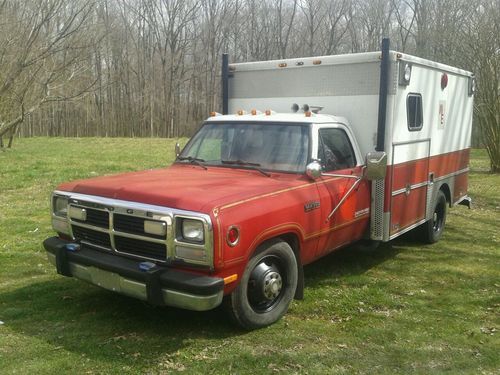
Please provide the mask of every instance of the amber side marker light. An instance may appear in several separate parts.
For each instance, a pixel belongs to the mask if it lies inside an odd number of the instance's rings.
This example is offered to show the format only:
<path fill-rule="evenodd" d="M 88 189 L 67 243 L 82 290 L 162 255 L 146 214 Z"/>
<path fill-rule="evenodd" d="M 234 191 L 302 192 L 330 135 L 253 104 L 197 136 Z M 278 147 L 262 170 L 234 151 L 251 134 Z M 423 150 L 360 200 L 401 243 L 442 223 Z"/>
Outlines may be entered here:
<path fill-rule="evenodd" d="M 233 274 L 233 275 L 226 277 L 222 280 L 224 280 L 224 285 L 226 285 L 235 281 L 238 279 L 238 275 L 237 274 Z"/>
<path fill-rule="evenodd" d="M 313 65 L 319 65 L 323 62 L 320 60 L 314 60 L 313 63 Z"/>
<path fill-rule="evenodd" d="M 278 66 L 281 68 L 287 67 L 287 63 L 280 63 Z"/>

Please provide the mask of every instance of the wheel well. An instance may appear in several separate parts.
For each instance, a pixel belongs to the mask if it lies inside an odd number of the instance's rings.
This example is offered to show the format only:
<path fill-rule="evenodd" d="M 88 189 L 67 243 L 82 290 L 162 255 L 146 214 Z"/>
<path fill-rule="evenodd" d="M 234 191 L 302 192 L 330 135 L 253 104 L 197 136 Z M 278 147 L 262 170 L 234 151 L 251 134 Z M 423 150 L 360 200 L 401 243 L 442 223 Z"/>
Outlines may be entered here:
<path fill-rule="evenodd" d="M 450 189 L 448 185 L 449 184 L 444 183 L 444 184 L 440 186 L 440 190 L 445 194 L 446 200 L 447 201 L 449 206 L 451 207 L 451 194 Z"/>

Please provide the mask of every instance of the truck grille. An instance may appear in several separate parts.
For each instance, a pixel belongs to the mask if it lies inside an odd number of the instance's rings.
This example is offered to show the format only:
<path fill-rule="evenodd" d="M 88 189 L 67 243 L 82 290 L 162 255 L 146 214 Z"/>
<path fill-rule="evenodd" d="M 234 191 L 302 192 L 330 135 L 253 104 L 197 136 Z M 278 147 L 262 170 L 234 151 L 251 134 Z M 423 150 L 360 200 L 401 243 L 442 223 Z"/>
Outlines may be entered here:
<path fill-rule="evenodd" d="M 92 245 L 95 245 L 109 249 L 111 249 L 111 243 L 109 234 L 86 228 L 80 227 L 76 225 L 72 225 L 73 234 L 74 238 L 79 241 L 83 241 Z"/>
<path fill-rule="evenodd" d="M 144 218 L 134 216 L 119 214 L 114 214 L 114 220 L 113 225 L 115 230 L 117 231 L 155 238 L 160 239 L 165 239 L 166 237 L 164 234 L 163 236 L 159 235 L 149 234 L 144 232 L 144 222 L 147 220 Z"/>
<path fill-rule="evenodd" d="M 76 220 L 78 219 L 72 219 L 75 221 L 102 228 L 109 228 L 109 213 L 106 211 L 93 209 L 77 206 L 74 207 L 85 208 L 87 213 L 87 217 L 86 221 Z"/>
<path fill-rule="evenodd" d="M 152 260 L 163 261 L 167 260 L 167 235 L 158 235 L 145 233 L 144 228 L 144 222 L 147 220 L 156 221 L 147 217 L 137 216 L 133 214 L 125 214 L 114 212 L 113 208 L 106 207 L 99 205 L 84 202 L 80 200 L 72 203 L 73 207 L 84 208 L 86 211 L 86 220 L 82 220 L 71 218 L 71 226 L 74 239 L 85 243 L 96 248 L 109 250 L 139 258 Z"/>
<path fill-rule="evenodd" d="M 115 242 L 117 251 L 142 257 L 149 258 L 162 261 L 166 261 L 166 245 L 164 244 L 156 243 L 119 236 L 115 236 Z"/>

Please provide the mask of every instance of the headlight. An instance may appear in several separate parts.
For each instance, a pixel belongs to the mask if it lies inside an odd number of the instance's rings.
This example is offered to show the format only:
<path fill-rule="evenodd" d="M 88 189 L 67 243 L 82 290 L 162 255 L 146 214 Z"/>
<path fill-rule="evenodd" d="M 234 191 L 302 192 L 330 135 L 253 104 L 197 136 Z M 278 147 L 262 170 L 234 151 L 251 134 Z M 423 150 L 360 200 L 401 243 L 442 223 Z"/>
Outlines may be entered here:
<path fill-rule="evenodd" d="M 204 225 L 202 221 L 189 219 L 182 219 L 182 239 L 189 241 L 192 241 L 200 243 L 204 243 Z"/>
<path fill-rule="evenodd" d="M 53 212 L 56 216 L 65 217 L 67 216 L 68 199 L 67 197 L 59 196 L 54 196 L 53 199 Z"/>

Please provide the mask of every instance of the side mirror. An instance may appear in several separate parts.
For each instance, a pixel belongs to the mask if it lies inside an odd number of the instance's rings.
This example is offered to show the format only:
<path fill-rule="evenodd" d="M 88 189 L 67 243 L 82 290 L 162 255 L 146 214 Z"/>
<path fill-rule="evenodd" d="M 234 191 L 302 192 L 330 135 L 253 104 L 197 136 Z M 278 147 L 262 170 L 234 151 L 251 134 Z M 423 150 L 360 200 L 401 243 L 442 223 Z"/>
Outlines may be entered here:
<path fill-rule="evenodd" d="M 175 154 L 176 158 L 180 155 L 181 151 L 180 144 L 177 142 L 175 145 Z"/>
<path fill-rule="evenodd" d="M 322 168 L 321 164 L 317 161 L 313 161 L 307 165 L 306 168 L 306 174 L 310 179 L 315 180 L 319 178 L 321 176 Z"/>
<path fill-rule="evenodd" d="M 375 151 L 373 152 L 369 152 L 366 157 L 366 165 L 365 176 L 369 181 L 384 179 L 386 175 L 387 159 L 387 154 L 384 152 Z"/>

